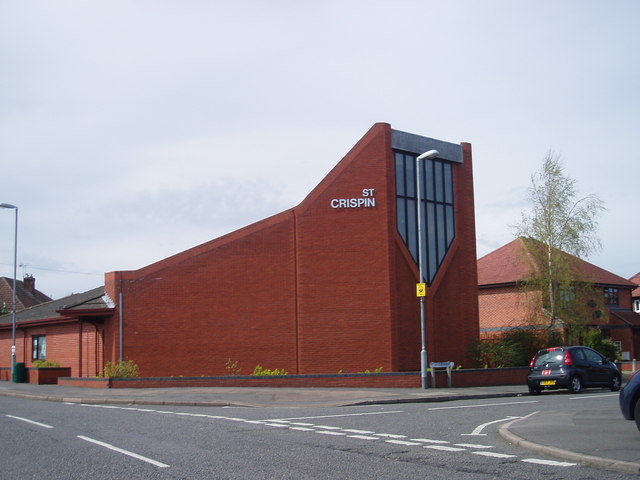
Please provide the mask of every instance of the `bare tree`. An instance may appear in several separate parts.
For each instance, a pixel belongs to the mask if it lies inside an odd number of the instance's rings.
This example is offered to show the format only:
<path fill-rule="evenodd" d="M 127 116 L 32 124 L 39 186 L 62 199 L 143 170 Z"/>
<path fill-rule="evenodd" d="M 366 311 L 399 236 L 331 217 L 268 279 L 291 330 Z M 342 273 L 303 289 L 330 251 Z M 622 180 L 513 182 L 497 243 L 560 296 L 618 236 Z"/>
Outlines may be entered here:
<path fill-rule="evenodd" d="M 597 236 L 598 218 L 605 209 L 603 201 L 594 193 L 577 199 L 575 180 L 566 175 L 559 156 L 550 150 L 546 155 L 541 169 L 532 175 L 528 195 L 530 210 L 522 212 L 521 222 L 516 227 L 516 234 L 523 238 L 529 255 L 533 262 L 529 283 L 543 290 L 544 303 L 550 320 L 549 331 L 558 327 L 558 304 L 562 303 L 566 312 L 568 303 L 576 303 L 576 279 L 581 281 L 583 291 L 585 278 L 578 279 L 575 265 L 578 258 L 584 258 L 600 248 L 600 242 Z"/>

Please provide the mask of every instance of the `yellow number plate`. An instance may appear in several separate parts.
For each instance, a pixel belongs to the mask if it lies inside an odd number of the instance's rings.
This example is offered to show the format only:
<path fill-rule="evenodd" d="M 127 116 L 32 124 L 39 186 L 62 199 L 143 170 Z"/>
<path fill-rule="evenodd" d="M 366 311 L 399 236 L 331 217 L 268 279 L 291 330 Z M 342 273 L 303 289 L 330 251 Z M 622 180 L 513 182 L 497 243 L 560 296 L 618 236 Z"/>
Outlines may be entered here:
<path fill-rule="evenodd" d="M 554 380 L 544 380 L 546 381 L 541 381 L 540 384 L 542 386 L 551 386 L 556 385 L 556 381 Z"/>

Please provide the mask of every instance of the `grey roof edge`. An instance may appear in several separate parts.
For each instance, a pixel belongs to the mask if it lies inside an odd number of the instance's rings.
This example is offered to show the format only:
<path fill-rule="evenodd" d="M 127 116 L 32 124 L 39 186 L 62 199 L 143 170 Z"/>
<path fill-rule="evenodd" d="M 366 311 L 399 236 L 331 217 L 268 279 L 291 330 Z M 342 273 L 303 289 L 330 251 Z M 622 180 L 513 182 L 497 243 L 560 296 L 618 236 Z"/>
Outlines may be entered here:
<path fill-rule="evenodd" d="M 75 307 L 96 298 L 100 298 L 104 296 L 104 285 L 90 290 L 40 304 L 16 312 L 16 322 L 56 318 L 60 316 L 57 310 L 63 310 Z M 0 316 L 0 325 L 3 325 L 12 323 L 12 313 L 10 313 Z"/>
<path fill-rule="evenodd" d="M 392 137 L 392 148 L 418 154 L 425 152 L 432 149 L 438 150 L 439 153 L 438 158 L 458 163 L 463 163 L 463 154 L 461 145 L 418 135 L 392 129 L 391 131 Z"/>

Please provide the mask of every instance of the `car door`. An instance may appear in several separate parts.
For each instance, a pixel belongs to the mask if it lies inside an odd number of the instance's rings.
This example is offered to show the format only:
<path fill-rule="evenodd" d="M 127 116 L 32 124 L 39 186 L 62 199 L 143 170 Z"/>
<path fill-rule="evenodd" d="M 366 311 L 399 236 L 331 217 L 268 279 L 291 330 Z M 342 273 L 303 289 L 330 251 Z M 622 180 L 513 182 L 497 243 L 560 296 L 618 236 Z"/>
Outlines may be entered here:
<path fill-rule="evenodd" d="M 609 380 L 609 370 L 606 359 L 600 353 L 588 348 L 582 348 L 582 349 L 587 360 L 587 374 L 588 378 L 585 383 L 592 384 L 607 384 Z"/>

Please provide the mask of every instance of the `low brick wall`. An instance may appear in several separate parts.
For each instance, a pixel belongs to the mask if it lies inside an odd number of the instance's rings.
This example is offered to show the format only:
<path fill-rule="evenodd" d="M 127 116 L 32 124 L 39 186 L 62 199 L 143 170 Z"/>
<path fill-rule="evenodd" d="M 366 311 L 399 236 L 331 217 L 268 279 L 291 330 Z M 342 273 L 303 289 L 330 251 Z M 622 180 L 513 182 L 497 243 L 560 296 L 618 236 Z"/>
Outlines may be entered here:
<path fill-rule="evenodd" d="M 12 380 L 11 375 L 11 368 L 9 367 L 0 367 L 0 381 L 10 381 Z"/>
<path fill-rule="evenodd" d="M 421 388 L 420 372 L 400 372 L 396 373 L 303 375 L 268 376 L 186 377 L 126 378 L 58 378 L 58 385 L 65 386 L 96 388 L 155 388 L 178 387 L 287 387 L 294 388 L 317 387 L 372 388 Z M 452 388 L 498 385 L 525 385 L 528 367 L 516 368 L 452 370 Z M 447 386 L 446 372 L 436 372 L 436 388 Z"/>
<path fill-rule="evenodd" d="M 58 377 L 68 377 L 71 373 L 71 367 L 48 367 L 42 368 L 30 367 L 26 369 L 26 382 L 33 384 L 58 384 Z"/>

